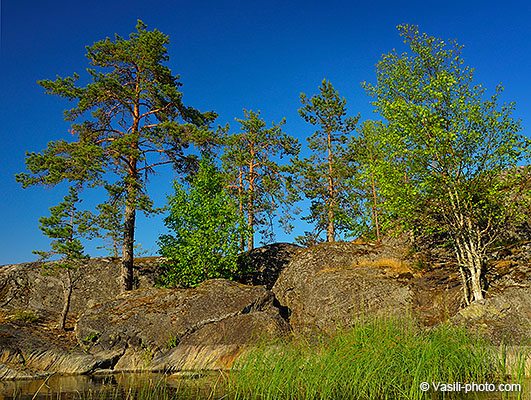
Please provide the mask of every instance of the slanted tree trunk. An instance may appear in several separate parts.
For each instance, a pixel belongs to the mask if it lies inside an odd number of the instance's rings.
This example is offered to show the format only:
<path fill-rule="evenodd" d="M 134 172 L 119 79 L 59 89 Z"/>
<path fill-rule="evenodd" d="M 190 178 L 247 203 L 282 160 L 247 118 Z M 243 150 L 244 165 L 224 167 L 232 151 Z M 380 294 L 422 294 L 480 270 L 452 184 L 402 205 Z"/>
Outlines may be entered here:
<path fill-rule="evenodd" d="M 468 285 L 468 281 L 465 270 L 462 266 L 459 266 L 460 275 L 463 289 L 463 294 L 465 302 L 466 305 L 470 305 L 470 295 Z"/>
<path fill-rule="evenodd" d="M 68 268 L 66 268 L 66 274 L 65 278 L 63 282 L 63 288 L 64 300 L 59 323 L 60 329 L 65 330 L 66 326 L 66 320 L 70 305 L 71 300 L 71 296 L 73 288 L 73 283 L 71 273 L 73 272 Z"/>
<path fill-rule="evenodd" d="M 459 195 L 455 189 L 449 188 L 448 192 L 450 201 L 450 218 L 446 220 L 454 232 L 454 249 L 460 270 L 466 304 L 470 304 L 470 302 L 484 299 L 483 292 L 481 285 L 481 277 L 485 256 L 485 246 L 483 238 L 485 231 L 481 231 L 472 221 L 467 211 L 469 206 Z"/>

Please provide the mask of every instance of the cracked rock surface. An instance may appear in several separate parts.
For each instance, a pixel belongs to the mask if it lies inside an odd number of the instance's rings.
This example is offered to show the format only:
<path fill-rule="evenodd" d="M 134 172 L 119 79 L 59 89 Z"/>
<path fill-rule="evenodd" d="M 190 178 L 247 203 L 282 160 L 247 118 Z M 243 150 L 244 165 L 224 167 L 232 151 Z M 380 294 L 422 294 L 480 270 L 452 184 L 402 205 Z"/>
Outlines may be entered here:
<path fill-rule="evenodd" d="M 276 337 L 289 330 L 287 322 L 282 319 L 273 304 L 273 294 L 262 286 L 249 286 L 222 279 L 213 279 L 205 282 L 193 289 L 171 289 L 155 288 L 135 290 L 94 306 L 85 312 L 77 322 L 75 330 L 78 340 L 85 344 L 89 353 L 100 358 L 107 354 L 119 354 L 111 368 L 117 371 L 153 370 L 166 371 L 201 368 L 228 368 L 247 343 L 267 337 Z"/>

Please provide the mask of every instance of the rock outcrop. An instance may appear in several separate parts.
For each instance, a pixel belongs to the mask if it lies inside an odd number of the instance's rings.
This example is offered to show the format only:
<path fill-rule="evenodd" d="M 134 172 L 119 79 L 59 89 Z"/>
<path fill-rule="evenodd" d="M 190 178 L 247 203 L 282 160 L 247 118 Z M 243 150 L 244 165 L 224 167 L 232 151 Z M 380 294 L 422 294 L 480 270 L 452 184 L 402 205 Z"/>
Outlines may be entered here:
<path fill-rule="evenodd" d="M 245 272 L 240 282 L 250 285 L 264 285 L 267 289 L 271 290 L 278 278 L 280 274 L 289 263 L 293 257 L 303 249 L 302 247 L 288 243 L 275 243 L 248 251 L 240 255 L 238 262 L 238 269 Z"/>
<path fill-rule="evenodd" d="M 481 301 L 477 301 L 459 311 L 455 316 L 451 318 L 450 323 L 467 328 L 471 332 L 479 335 L 488 339 L 495 344 L 507 343 L 516 345 L 527 344 L 531 341 L 531 288 L 509 288 L 502 294 L 485 299 Z"/>
<path fill-rule="evenodd" d="M 131 371 L 144 369 L 166 371 L 201 368 L 227 368 L 248 343 L 281 335 L 289 330 L 289 326 L 280 316 L 278 310 L 273 305 L 273 294 L 262 286 L 251 287 L 223 279 L 208 280 L 194 289 L 165 289 L 159 288 L 141 289 L 124 294 L 89 309 L 81 316 L 76 326 L 76 337 L 88 346 L 88 352 L 99 358 L 110 358 L 116 361 L 112 368 L 116 371 Z"/>
<path fill-rule="evenodd" d="M 56 274 L 50 273 L 46 274 L 41 262 L 0 266 L 0 309 L 37 309 L 53 311 L 60 311 L 63 305 L 62 276 L 60 271 Z M 71 300 L 70 313 L 79 313 L 96 304 L 117 296 L 120 292 L 120 260 L 112 258 L 93 258 L 78 268 L 73 275 L 75 282 Z M 158 275 L 158 258 L 153 256 L 148 258 L 136 258 L 134 271 L 135 287 L 140 288 L 153 286 Z"/>
<path fill-rule="evenodd" d="M 8 313 L 0 312 L 0 380 L 15 379 L 29 379 L 45 374 L 87 374 L 99 368 L 106 368 L 107 360 L 96 357 L 87 353 L 79 345 L 72 332 L 65 332 L 54 328 L 49 325 L 57 320 L 57 313 L 39 310 L 28 314 L 34 316 L 37 320 L 27 321 L 16 319 Z"/>
<path fill-rule="evenodd" d="M 487 338 L 495 344 L 503 342 L 517 344 L 528 344 L 531 340 L 531 242 L 520 242 L 512 245 L 503 246 L 496 250 L 487 266 L 485 276 L 488 283 L 488 289 L 485 299 L 463 308 L 451 318 L 450 323 L 463 326 L 472 332 Z"/>
<path fill-rule="evenodd" d="M 501 246 L 491 254 L 485 276 L 489 285 L 486 299 L 463 308 L 461 283 L 457 268 L 446 253 L 416 254 L 404 242 L 379 244 L 335 242 L 302 249 L 296 245 L 276 244 L 253 250 L 240 259 L 240 268 L 254 271 L 240 278 L 246 284 L 220 279 L 207 281 L 193 289 L 166 289 L 153 287 L 158 271 L 156 258 L 135 260 L 136 290 L 119 295 L 119 262 L 112 259 L 92 259 L 78 271 L 80 278 L 73 294 L 71 313 L 67 325 L 72 330 L 65 332 L 54 328 L 62 302 L 60 278 L 52 275 L 42 275 L 42 264 L 32 263 L 0 267 L 0 379 L 30 378 L 43 374 L 90 374 L 94 372 L 142 371 L 161 371 L 172 372 L 202 368 L 227 369 L 257 341 L 284 336 L 289 332 L 299 333 L 318 332 L 332 333 L 339 328 L 347 328 L 360 318 L 379 316 L 413 319 L 420 327 L 431 327 L 445 321 L 465 327 L 498 343 L 508 339 L 517 344 L 531 339 L 531 243 Z M 21 310 L 29 311 L 28 319 Z"/>
<path fill-rule="evenodd" d="M 323 244 L 309 248 L 297 254 L 292 260 L 287 268 L 283 270 L 273 288 L 276 297 L 282 306 L 288 307 L 291 313 L 290 324 L 296 333 L 317 330 L 325 332 L 334 332 L 338 327 L 345 328 L 364 315 L 385 316 L 406 318 L 412 315 L 412 294 L 408 283 L 414 276 L 414 272 L 405 259 L 405 255 L 398 249 L 388 246 L 378 246 L 371 244 L 358 244 L 337 242 Z"/>

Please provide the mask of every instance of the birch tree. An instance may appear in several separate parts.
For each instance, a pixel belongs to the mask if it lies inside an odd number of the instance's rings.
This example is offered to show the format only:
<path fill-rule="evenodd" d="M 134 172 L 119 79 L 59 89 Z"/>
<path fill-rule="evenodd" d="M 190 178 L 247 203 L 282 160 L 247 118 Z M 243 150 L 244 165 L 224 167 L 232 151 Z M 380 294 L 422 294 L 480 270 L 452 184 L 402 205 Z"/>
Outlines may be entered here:
<path fill-rule="evenodd" d="M 462 47 L 453 41 L 446 43 L 440 39 L 421 34 L 416 26 L 405 25 L 397 28 L 412 53 L 399 55 L 394 51 L 383 56 L 377 65 L 377 85 L 365 84 L 365 88 L 374 99 L 374 104 L 390 126 L 384 140 L 389 150 L 389 161 L 400 163 L 400 170 L 406 172 L 405 179 L 389 179 L 381 182 L 387 201 L 387 211 L 395 215 L 406 228 L 420 227 L 425 230 L 446 233 L 453 248 L 463 284 L 464 296 L 467 303 L 485 298 L 482 278 L 489 246 L 500 237 L 508 223 L 521 217 L 517 201 L 507 201 L 507 192 L 526 181 L 518 174 L 507 174 L 501 180 L 502 172 L 515 167 L 528 152 L 528 140 L 518 134 L 521 125 L 511 117 L 515 104 L 500 104 L 499 98 L 504 88 L 500 84 L 492 96 L 486 97 L 486 89 L 473 82 L 473 70 L 463 64 Z"/>

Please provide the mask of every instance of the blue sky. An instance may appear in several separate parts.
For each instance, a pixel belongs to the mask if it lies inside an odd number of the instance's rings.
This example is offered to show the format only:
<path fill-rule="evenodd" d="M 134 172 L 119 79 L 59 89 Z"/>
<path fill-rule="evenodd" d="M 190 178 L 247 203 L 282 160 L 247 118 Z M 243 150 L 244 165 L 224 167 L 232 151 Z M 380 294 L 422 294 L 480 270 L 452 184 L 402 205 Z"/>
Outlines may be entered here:
<path fill-rule="evenodd" d="M 69 139 L 68 124 L 62 119 L 62 111 L 71 105 L 65 100 L 46 95 L 36 81 L 79 73 L 86 78 L 85 46 L 115 34 L 127 37 L 134 29 L 138 19 L 170 36 L 168 67 L 181 76 L 184 103 L 204 111 L 213 110 L 220 114 L 216 124 L 230 123 L 233 130 L 239 129 L 233 118 L 243 118 L 243 109 L 261 110 L 262 116 L 269 123 L 286 118 L 284 130 L 304 143 L 313 130 L 298 114 L 300 93 L 315 94 L 322 79 L 327 77 L 346 100 L 350 115 L 361 113 L 362 120 L 375 118 L 369 98 L 359 84 L 364 81 L 375 83 L 375 65 L 383 54 L 395 48 L 400 52 L 407 51 L 396 29 L 397 24 L 418 24 L 421 31 L 445 40 L 454 39 L 465 46 L 464 53 L 468 65 L 475 67 L 475 81 L 484 85 L 490 94 L 500 82 L 505 86 L 503 101 L 516 101 L 517 107 L 513 117 L 522 120 L 523 133 L 529 136 L 531 112 L 531 26 L 529 20 L 531 9 L 529 1 L 447 1 L 443 2 L 345 1 L 181 1 L 94 0 L 89 2 L 2 0 L 1 5 L 1 47 L 0 148 L 2 164 L 0 171 L 0 265 L 36 260 L 30 251 L 47 249 L 50 241 L 38 230 L 38 218 L 42 216 L 66 194 L 65 187 L 22 189 L 13 176 L 24 171 L 25 151 L 41 152 L 50 140 Z M 165 231 L 161 217 L 140 218 L 137 223 L 137 239 L 147 251 L 157 252 L 157 237 Z M 162 206 L 171 190 L 172 169 L 168 167 L 151 179 L 149 188 L 156 205 Z M 277 241 L 291 241 L 309 228 L 298 222 L 292 236 L 277 230 Z M 104 251 L 94 249 L 102 243 L 90 243 L 86 245 L 91 255 L 105 255 Z"/>

